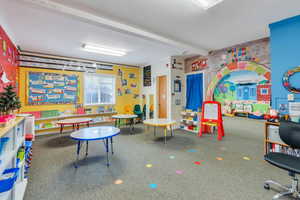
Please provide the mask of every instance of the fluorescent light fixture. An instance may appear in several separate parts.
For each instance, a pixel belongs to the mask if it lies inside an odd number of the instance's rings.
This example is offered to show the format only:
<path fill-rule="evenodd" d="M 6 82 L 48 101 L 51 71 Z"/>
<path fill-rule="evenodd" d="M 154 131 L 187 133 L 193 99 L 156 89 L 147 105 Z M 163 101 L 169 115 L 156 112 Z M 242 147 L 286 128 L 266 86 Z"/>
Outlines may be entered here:
<path fill-rule="evenodd" d="M 83 44 L 82 49 L 89 52 L 96 53 L 105 55 L 118 56 L 124 56 L 128 53 L 125 50 L 113 48 L 105 46 L 100 45 L 88 44 Z"/>
<path fill-rule="evenodd" d="M 199 6 L 205 10 L 209 9 L 209 8 L 213 7 L 218 4 L 222 2 L 224 0 L 194 0 L 195 3 L 199 5 Z"/>

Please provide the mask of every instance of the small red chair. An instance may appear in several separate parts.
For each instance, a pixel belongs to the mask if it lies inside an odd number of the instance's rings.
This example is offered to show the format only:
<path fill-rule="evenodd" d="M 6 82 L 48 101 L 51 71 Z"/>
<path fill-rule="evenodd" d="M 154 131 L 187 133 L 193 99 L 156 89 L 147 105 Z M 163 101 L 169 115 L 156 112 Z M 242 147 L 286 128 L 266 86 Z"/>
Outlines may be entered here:
<path fill-rule="evenodd" d="M 223 138 L 225 136 L 224 131 L 222 115 L 221 109 L 221 105 L 219 102 L 215 101 L 205 101 L 204 103 L 203 101 L 202 109 L 201 120 L 200 125 L 199 132 L 198 136 L 202 136 L 202 134 L 211 132 L 210 131 L 210 128 L 213 127 L 217 127 L 218 133 L 218 140 L 222 140 L 222 136 Z"/>

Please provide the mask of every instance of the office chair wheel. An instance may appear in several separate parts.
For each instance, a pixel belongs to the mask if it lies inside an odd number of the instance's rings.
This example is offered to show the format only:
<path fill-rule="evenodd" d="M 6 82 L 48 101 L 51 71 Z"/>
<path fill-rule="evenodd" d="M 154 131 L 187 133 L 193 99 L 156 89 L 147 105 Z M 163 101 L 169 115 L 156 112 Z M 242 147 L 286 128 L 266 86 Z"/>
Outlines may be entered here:
<path fill-rule="evenodd" d="M 267 183 L 264 184 L 264 189 L 269 190 L 270 190 L 270 185 Z"/>

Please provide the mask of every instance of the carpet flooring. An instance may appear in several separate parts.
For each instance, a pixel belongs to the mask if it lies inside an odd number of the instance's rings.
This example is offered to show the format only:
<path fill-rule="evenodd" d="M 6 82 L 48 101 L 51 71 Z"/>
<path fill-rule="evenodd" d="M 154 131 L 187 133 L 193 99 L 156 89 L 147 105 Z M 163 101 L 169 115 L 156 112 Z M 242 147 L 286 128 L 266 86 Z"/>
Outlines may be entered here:
<path fill-rule="evenodd" d="M 28 187 L 25 196 L 25 200 L 134 200 L 236 200 L 260 200 L 271 199 L 276 192 L 272 190 L 266 191 L 263 187 L 263 182 L 271 178 L 287 184 L 290 180 L 286 172 L 270 165 L 263 160 L 263 146 L 264 122 L 242 118 L 225 118 L 225 138 L 221 141 L 217 141 L 216 136 L 205 135 L 201 139 L 194 134 L 179 130 L 175 130 L 175 137 L 169 137 L 166 146 L 163 142 L 163 131 L 158 128 L 157 137 L 153 137 L 153 128 L 148 129 L 140 125 L 136 125 L 135 135 L 130 135 L 128 128 L 121 129 L 121 135 L 115 137 L 114 144 L 115 154 L 110 157 L 111 166 L 107 169 L 104 147 L 103 143 L 98 141 L 91 142 L 89 148 L 89 155 L 85 160 L 83 154 L 79 164 L 79 168 L 75 169 L 73 165 L 75 158 L 76 143 L 69 138 L 68 134 L 58 135 L 39 136 L 34 143 L 32 166 L 30 170 Z"/>

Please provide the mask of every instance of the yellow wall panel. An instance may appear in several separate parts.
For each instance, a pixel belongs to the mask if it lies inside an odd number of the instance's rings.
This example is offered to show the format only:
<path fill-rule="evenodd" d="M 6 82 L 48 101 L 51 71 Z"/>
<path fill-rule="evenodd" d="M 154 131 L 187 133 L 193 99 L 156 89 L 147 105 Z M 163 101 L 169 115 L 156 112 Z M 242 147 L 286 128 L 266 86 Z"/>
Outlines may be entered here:
<path fill-rule="evenodd" d="M 113 66 L 113 71 L 105 70 L 97 70 L 97 73 L 102 74 L 108 74 L 116 76 L 116 101 L 115 108 L 118 113 L 124 113 L 124 106 L 129 105 L 133 106 L 133 105 L 141 103 L 140 86 L 141 77 L 140 76 L 140 68 L 121 66 Z M 32 112 L 36 111 L 57 110 L 62 112 L 67 111 L 75 112 L 75 108 L 74 104 L 66 104 L 44 105 L 28 105 L 27 102 L 28 80 L 27 79 L 28 72 L 39 72 L 52 73 L 71 74 L 75 74 L 79 76 L 79 99 L 78 103 L 83 105 L 84 97 L 84 73 L 82 72 L 56 70 L 19 67 L 19 94 L 22 105 L 21 112 Z M 123 74 L 122 78 L 127 80 L 127 86 L 122 87 L 121 80 L 121 76 L 118 75 L 119 68 Z M 99 106 L 84 106 L 92 108 L 95 113 Z M 130 94 L 125 94 L 125 89 L 129 88 L 133 92 Z M 133 79 L 129 78 L 129 73 L 134 73 L 136 77 Z M 122 92 L 122 96 L 118 96 L 118 88 L 120 88 Z M 130 84 L 136 84 L 136 88 L 132 88 Z M 139 98 L 134 98 L 135 93 L 139 95 Z"/>

